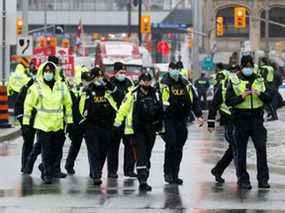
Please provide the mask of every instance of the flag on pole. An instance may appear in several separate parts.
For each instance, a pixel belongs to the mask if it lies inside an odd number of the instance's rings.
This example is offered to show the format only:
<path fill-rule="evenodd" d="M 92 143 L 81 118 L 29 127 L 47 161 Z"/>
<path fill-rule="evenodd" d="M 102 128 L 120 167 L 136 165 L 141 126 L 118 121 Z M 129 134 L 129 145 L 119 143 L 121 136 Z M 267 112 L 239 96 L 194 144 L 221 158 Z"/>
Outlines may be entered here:
<path fill-rule="evenodd" d="M 76 39 L 76 49 L 78 54 L 85 55 L 84 47 L 83 42 L 83 35 L 84 33 L 82 21 L 80 18 L 79 25 L 77 26 Z M 81 50 L 83 51 L 80 51 Z"/>

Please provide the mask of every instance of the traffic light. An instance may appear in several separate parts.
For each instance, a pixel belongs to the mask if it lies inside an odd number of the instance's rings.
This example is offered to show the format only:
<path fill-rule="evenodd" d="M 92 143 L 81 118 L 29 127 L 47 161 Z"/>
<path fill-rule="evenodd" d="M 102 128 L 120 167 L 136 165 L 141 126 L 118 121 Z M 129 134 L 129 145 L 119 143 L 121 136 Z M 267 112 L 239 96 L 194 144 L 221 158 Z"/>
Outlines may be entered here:
<path fill-rule="evenodd" d="M 235 28 L 239 29 L 242 28 L 246 28 L 246 8 L 242 7 L 235 7 L 234 10 L 234 24 Z"/>
<path fill-rule="evenodd" d="M 219 16 L 218 18 L 217 16 L 216 25 L 216 34 L 219 38 L 220 37 L 224 35 L 224 21 L 223 17 Z"/>
<path fill-rule="evenodd" d="M 17 18 L 16 25 L 16 35 L 19 36 L 23 33 L 23 23 L 24 25 L 22 18 Z"/>
<path fill-rule="evenodd" d="M 41 48 L 45 48 L 47 43 L 45 36 L 41 36 L 38 40 L 38 46 Z"/>
<path fill-rule="evenodd" d="M 193 28 L 187 28 L 188 36 L 188 48 L 191 48 L 189 49 L 193 48 Z"/>
<path fill-rule="evenodd" d="M 62 48 L 69 48 L 70 46 L 70 41 L 67 39 L 63 39 L 62 42 Z"/>
<path fill-rule="evenodd" d="M 52 36 L 48 36 L 47 39 L 47 46 L 52 48 L 56 48 L 57 44 L 57 39 L 56 38 Z"/>
<path fill-rule="evenodd" d="M 141 19 L 141 33 L 151 33 L 151 17 L 149 16 L 142 16 Z"/>

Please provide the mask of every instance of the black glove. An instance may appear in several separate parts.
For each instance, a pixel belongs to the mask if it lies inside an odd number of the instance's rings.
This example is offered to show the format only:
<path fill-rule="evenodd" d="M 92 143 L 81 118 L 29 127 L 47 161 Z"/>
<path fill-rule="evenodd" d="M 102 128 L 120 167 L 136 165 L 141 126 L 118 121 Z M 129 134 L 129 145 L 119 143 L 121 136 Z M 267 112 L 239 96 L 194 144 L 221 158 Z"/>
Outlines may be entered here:
<path fill-rule="evenodd" d="M 22 129 L 22 135 L 26 135 L 30 133 L 31 127 L 28 125 L 22 125 L 21 131 Z"/>

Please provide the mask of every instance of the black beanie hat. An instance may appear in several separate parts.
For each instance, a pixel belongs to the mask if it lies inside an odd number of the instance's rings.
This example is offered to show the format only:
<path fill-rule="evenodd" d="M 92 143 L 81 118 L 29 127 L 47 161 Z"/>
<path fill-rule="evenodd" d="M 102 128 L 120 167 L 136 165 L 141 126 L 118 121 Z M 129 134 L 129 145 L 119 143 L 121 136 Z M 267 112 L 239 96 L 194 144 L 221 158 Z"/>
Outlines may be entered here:
<path fill-rule="evenodd" d="M 59 58 L 55 56 L 48 56 L 48 61 L 52 62 L 56 65 L 60 64 L 59 63 Z"/>
<path fill-rule="evenodd" d="M 124 64 L 120 62 L 115 62 L 114 65 L 114 71 L 117 72 L 123 69 L 124 69 Z"/>
<path fill-rule="evenodd" d="M 145 72 L 141 74 L 139 78 L 139 81 L 143 80 L 144 81 L 151 81 L 152 79 L 152 75 L 150 73 L 146 72 Z"/>

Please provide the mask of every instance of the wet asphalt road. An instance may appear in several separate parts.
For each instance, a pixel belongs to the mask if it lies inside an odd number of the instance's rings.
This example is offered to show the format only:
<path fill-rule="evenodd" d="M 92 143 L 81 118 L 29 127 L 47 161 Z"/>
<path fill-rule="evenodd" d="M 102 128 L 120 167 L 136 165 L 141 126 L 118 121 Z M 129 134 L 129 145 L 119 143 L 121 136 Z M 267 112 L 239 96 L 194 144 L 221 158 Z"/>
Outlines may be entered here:
<path fill-rule="evenodd" d="M 20 154 L 22 142 L 21 138 L 0 144 L 0 213 L 89 213 L 93 212 L 100 213 L 158 213 L 162 212 L 181 213 L 192 212 L 196 213 L 225 212 L 254 212 L 261 213 L 285 211 L 285 112 L 281 112 L 281 120 L 275 122 L 267 123 L 269 136 L 268 145 L 268 155 L 271 173 L 271 190 L 258 190 L 256 181 L 255 154 L 251 144 L 249 152 L 249 165 L 253 189 L 249 191 L 238 191 L 236 184 L 236 179 L 232 165 L 225 173 L 226 185 L 217 185 L 209 172 L 226 148 L 222 130 L 218 129 L 216 133 L 212 134 L 207 133 L 206 128 L 200 129 L 193 125 L 189 127 L 189 138 L 184 151 L 184 156 L 181 168 L 181 176 L 184 180 L 184 186 L 168 185 L 164 183 L 162 170 L 164 143 L 158 136 L 153 152 L 151 174 L 149 181 L 153 188 L 152 192 L 145 194 L 140 194 L 138 190 L 138 184 L 136 180 L 123 177 L 122 172 L 122 165 L 120 165 L 119 180 L 113 180 L 105 178 L 101 187 L 95 187 L 88 177 L 89 171 L 85 144 L 82 148 L 76 163 L 76 175 L 70 176 L 51 185 L 43 185 L 36 166 L 32 177 L 22 176 L 20 172 Z M 67 140 L 65 147 L 64 162 L 69 144 Z M 107 172 L 104 168 L 104 178 Z"/>

